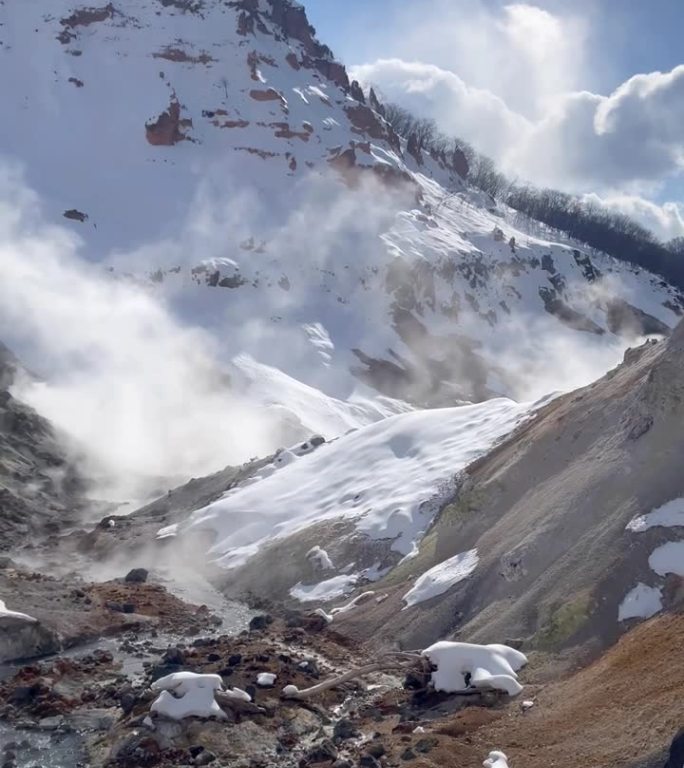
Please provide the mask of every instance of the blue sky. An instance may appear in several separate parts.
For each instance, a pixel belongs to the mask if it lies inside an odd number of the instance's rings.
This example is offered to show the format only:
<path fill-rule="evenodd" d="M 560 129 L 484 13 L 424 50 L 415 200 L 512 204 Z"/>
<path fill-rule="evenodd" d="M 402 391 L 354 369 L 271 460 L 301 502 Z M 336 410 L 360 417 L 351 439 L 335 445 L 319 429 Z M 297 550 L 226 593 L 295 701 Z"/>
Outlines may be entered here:
<path fill-rule="evenodd" d="M 366 86 L 373 82 L 386 98 L 403 104 L 422 116 L 434 118 L 445 132 L 462 137 L 490 156 L 509 174 L 540 184 L 563 188 L 578 194 L 592 194 L 605 203 L 635 216 L 665 239 L 684 234 L 684 71 L 684 47 L 681 42 L 684 25 L 684 0 L 413 0 L 304 0 L 310 18 L 320 37 Z"/>

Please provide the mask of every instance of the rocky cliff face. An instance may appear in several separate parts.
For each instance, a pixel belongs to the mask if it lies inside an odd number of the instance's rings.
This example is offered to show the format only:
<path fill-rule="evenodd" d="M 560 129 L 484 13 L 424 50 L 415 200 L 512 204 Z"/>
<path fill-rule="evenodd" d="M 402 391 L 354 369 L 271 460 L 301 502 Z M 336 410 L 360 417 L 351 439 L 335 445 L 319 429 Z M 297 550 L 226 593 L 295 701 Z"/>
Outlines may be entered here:
<path fill-rule="evenodd" d="M 0 550 L 8 550 L 18 544 L 27 544 L 35 537 L 57 532 L 78 520 L 82 505 L 83 481 L 51 425 L 32 409 L 18 401 L 11 393 L 11 386 L 17 375 L 26 375 L 14 355 L 4 346 L 0 344 Z"/>

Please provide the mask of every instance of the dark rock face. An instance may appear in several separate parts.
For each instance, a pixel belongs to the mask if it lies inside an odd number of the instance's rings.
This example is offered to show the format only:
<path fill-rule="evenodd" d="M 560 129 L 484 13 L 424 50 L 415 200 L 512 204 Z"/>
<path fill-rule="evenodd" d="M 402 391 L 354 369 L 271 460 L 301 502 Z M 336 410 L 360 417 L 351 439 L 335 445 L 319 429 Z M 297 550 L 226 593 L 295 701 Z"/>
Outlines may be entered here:
<path fill-rule="evenodd" d="M 658 319 L 638 308 L 621 299 L 611 299 L 607 306 L 606 319 L 609 330 L 614 334 L 660 335 L 667 336 L 671 331 L 670 327 Z"/>
<path fill-rule="evenodd" d="M 575 249 L 573 252 L 573 257 L 576 263 L 582 270 L 584 278 L 589 282 L 594 282 L 601 277 L 601 273 L 593 264 L 589 256 L 580 252 L 581 251 Z"/>
<path fill-rule="evenodd" d="M 333 739 L 336 741 L 342 741 L 354 738 L 359 735 L 359 731 L 352 721 L 344 718 L 336 722 L 333 731 Z"/>
<path fill-rule="evenodd" d="M 177 665 L 179 666 L 185 664 L 185 653 L 179 647 L 174 646 L 168 648 L 163 657 L 163 660 L 166 664 Z"/>
<path fill-rule="evenodd" d="M 365 96 L 361 87 L 358 81 L 354 80 L 351 84 L 350 89 L 350 93 L 351 97 L 362 104 L 366 104 Z"/>
<path fill-rule="evenodd" d="M 168 109 L 160 114 L 157 120 L 150 122 L 145 125 L 146 135 L 147 141 L 154 146 L 172 146 L 189 138 L 182 130 L 192 127 L 192 120 L 181 118 L 181 106 L 174 94 Z"/>
<path fill-rule="evenodd" d="M 143 583 L 147 581 L 148 575 L 148 570 L 144 568 L 135 568 L 128 572 L 128 573 L 124 579 L 126 583 Z"/>
<path fill-rule="evenodd" d="M 85 27 L 113 18 L 116 12 L 113 5 L 110 3 L 105 6 L 100 8 L 81 8 L 75 11 L 68 17 L 61 19 L 60 23 L 63 28 L 57 38 L 62 44 L 67 45 L 77 36 L 76 30 L 80 27 Z"/>
<path fill-rule="evenodd" d="M 337 757 L 337 750 L 333 743 L 327 739 L 324 740 L 313 746 L 306 756 L 304 765 L 308 765 L 325 762 L 333 762 Z"/>
<path fill-rule="evenodd" d="M 37 533 L 49 533 L 52 527 L 75 523 L 83 503 L 85 484 L 67 450 L 50 423 L 11 394 L 9 388 L 23 376 L 28 376 L 9 349 L 0 343 L 0 551 L 26 541 L 28 536 Z"/>
<path fill-rule="evenodd" d="M 420 146 L 418 140 L 417 135 L 413 133 L 409 135 L 407 143 L 407 151 L 416 161 L 418 165 L 423 165 L 423 158 Z"/>
<path fill-rule="evenodd" d="M 458 148 L 455 148 L 452 154 L 451 161 L 451 166 L 453 169 L 461 178 L 466 179 L 469 174 L 469 164 L 466 156 L 462 149 Z"/>
<path fill-rule="evenodd" d="M 390 126 L 386 123 L 368 106 L 359 104 L 360 105 L 345 107 L 345 111 L 351 122 L 357 131 L 377 140 L 385 141 L 397 151 L 400 151 L 400 145 L 399 138 Z"/>
<path fill-rule="evenodd" d="M 684 765 L 684 728 L 682 728 L 674 738 L 670 748 L 668 761 L 665 763 L 664 768 L 682 768 Z"/>
<path fill-rule="evenodd" d="M 545 310 L 550 314 L 554 315 L 562 322 L 575 330 L 587 332 L 602 336 L 606 331 L 588 317 L 575 310 L 559 297 L 557 291 L 551 288 L 541 287 L 539 290 L 539 294 L 544 304 Z"/>
<path fill-rule="evenodd" d="M 371 88 L 369 92 L 369 98 L 368 102 L 370 106 L 373 110 L 377 112 L 384 117 L 386 113 L 384 107 L 379 100 L 373 88 Z"/>
<path fill-rule="evenodd" d="M 263 615 L 259 615 L 252 618 L 249 625 L 249 631 L 263 631 L 273 622 L 273 618 L 270 615 L 267 614 Z"/>

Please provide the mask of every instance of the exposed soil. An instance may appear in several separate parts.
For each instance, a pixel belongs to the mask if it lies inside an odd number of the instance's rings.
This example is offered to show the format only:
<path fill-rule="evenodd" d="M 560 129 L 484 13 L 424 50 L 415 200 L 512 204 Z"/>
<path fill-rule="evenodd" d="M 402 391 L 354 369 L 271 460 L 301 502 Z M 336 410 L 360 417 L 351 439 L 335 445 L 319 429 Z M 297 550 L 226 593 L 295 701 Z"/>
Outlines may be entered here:
<path fill-rule="evenodd" d="M 55 578 L 6 564 L 0 571 L 0 593 L 10 607 L 35 617 L 48 629 L 57 633 L 64 648 L 104 636 L 113 635 L 132 629 L 145 629 L 172 630 L 180 634 L 204 631 L 217 623 L 207 607 L 188 604 L 171 594 L 162 585 L 150 583 L 126 583 L 122 580 L 94 584 L 84 582 L 77 575 Z"/>

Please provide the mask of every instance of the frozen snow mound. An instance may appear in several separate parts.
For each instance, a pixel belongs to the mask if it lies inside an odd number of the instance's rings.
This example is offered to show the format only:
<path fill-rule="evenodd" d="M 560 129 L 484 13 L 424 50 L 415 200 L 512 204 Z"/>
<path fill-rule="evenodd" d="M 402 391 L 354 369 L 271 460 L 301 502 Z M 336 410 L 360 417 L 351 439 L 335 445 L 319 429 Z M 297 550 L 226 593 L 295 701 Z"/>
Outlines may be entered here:
<path fill-rule="evenodd" d="M 203 718 L 216 717 L 220 719 L 227 719 L 226 715 L 217 703 L 214 696 L 216 690 L 223 690 L 223 683 L 220 675 L 208 674 L 198 674 L 185 671 L 170 674 L 152 683 L 151 687 L 152 691 L 161 691 L 158 697 L 151 705 L 151 711 L 174 720 L 180 720 L 190 717 L 199 717 Z"/>
<path fill-rule="evenodd" d="M 373 423 L 319 447 L 314 452 L 300 456 L 291 455 L 277 468 L 266 468 L 255 481 L 230 491 L 220 499 L 193 513 L 185 529 L 210 529 L 217 535 L 211 552 L 222 567 L 240 567 L 267 542 L 286 537 L 317 523 L 345 518 L 354 521 L 356 531 L 374 540 L 391 540 L 393 550 L 405 556 L 413 551 L 442 505 L 456 490 L 461 472 L 468 464 L 485 453 L 533 412 L 534 406 L 500 398 L 473 405 L 403 413 Z"/>
<path fill-rule="evenodd" d="M 467 578 L 476 569 L 479 560 L 476 548 L 459 554 L 440 563 L 427 571 L 417 579 L 412 589 L 403 596 L 405 603 L 404 610 L 423 601 L 429 600 L 446 592 L 453 586 Z"/>
<path fill-rule="evenodd" d="M 436 668 L 431 674 L 431 682 L 436 691 L 451 693 L 471 687 L 479 689 L 491 689 L 503 691 L 511 696 L 517 695 L 524 689 L 518 681 L 516 672 L 527 663 L 527 658 L 523 653 L 504 645 L 495 644 L 483 645 L 446 641 L 439 641 L 422 652 Z"/>
<path fill-rule="evenodd" d="M 487 759 L 483 763 L 483 768 L 508 768 L 508 758 L 502 751 L 491 751 Z"/>
<path fill-rule="evenodd" d="M 257 675 L 257 685 L 261 687 L 272 687 L 275 683 L 276 678 L 276 674 L 263 672 Z"/>

